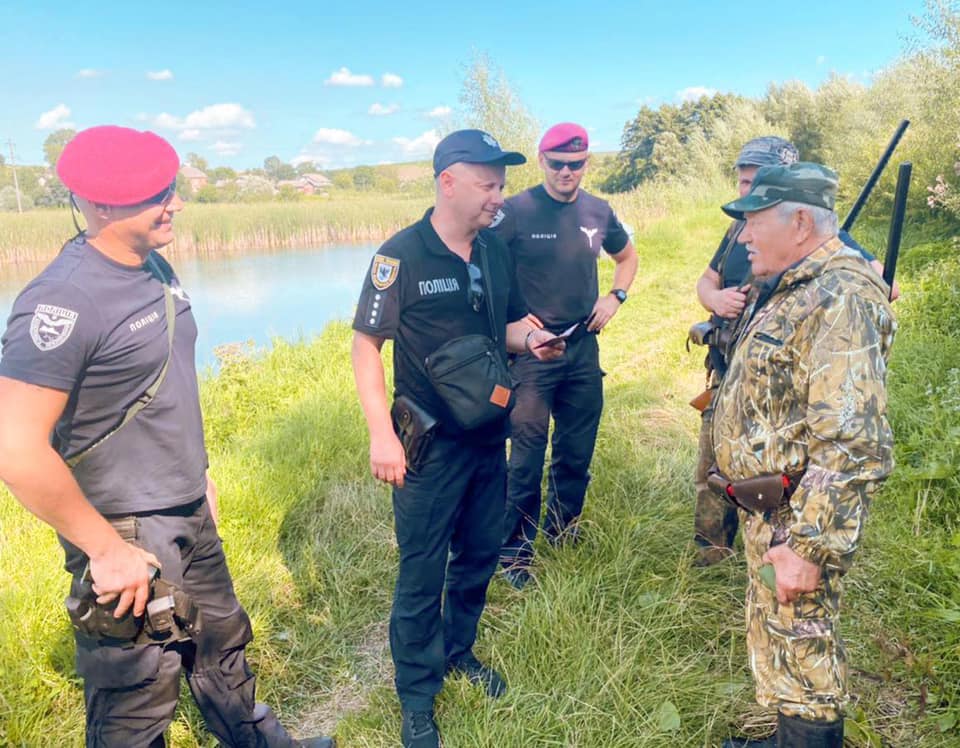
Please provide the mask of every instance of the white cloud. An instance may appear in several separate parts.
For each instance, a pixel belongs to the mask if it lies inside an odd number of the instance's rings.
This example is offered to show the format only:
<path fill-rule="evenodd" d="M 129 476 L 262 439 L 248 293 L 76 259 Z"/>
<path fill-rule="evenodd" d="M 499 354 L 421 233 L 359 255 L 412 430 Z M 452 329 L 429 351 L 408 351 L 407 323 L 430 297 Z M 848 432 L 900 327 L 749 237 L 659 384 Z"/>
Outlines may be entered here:
<path fill-rule="evenodd" d="M 209 129 L 216 128 L 234 128 L 251 129 L 255 127 L 254 116 L 247 110 L 238 104 L 232 103 L 224 103 L 211 105 L 191 113 L 185 118 L 184 123 L 187 128 Z"/>
<path fill-rule="evenodd" d="M 378 103 L 373 103 L 368 110 L 368 115 L 379 116 L 387 116 L 396 113 L 400 108 L 398 104 L 394 103 L 389 105 L 385 105 Z"/>
<path fill-rule="evenodd" d="M 337 86 L 351 86 L 349 87 L 361 86 L 365 87 L 374 85 L 374 80 L 372 76 L 367 74 L 353 74 L 347 67 L 343 67 L 331 74 L 329 78 L 324 83 L 324 85 Z"/>
<path fill-rule="evenodd" d="M 159 71 L 147 71 L 146 76 L 149 80 L 158 81 L 172 80 L 174 76 L 171 70 L 167 69 L 164 69 Z"/>
<path fill-rule="evenodd" d="M 256 127 L 254 116 L 250 111 L 235 103 L 222 103 L 208 106 L 190 113 L 183 118 L 164 112 L 150 118 L 154 127 L 179 131 L 183 139 L 196 139 L 209 131 L 252 129 Z"/>
<path fill-rule="evenodd" d="M 52 109 L 41 114 L 34 126 L 38 130 L 49 130 L 74 127 L 73 123 L 68 120 L 71 114 L 70 108 L 61 103 Z"/>
<path fill-rule="evenodd" d="M 425 114 L 426 117 L 430 118 L 443 119 L 449 117 L 453 110 L 448 106 L 441 105 L 434 108 Z"/>
<path fill-rule="evenodd" d="M 682 89 L 676 93 L 677 98 L 684 102 L 690 101 L 691 102 L 696 101 L 705 96 L 710 97 L 717 93 L 716 89 L 700 86 L 693 86 Z"/>
<path fill-rule="evenodd" d="M 347 146 L 357 146 L 365 144 L 363 140 L 351 132 L 342 129 L 326 128 L 319 128 L 313 136 L 312 142 L 332 145 Z"/>
<path fill-rule="evenodd" d="M 404 81 L 402 77 L 393 73 L 384 73 L 381 79 L 382 85 L 385 87 L 397 88 L 402 87 Z"/>
<path fill-rule="evenodd" d="M 439 133 L 436 129 L 431 129 L 412 139 L 400 136 L 392 138 L 392 142 L 401 147 L 403 154 L 408 157 L 417 157 L 430 155 L 441 138 Z"/>
<path fill-rule="evenodd" d="M 218 141 L 209 146 L 209 149 L 223 156 L 227 156 L 236 155 L 241 150 L 241 146 L 239 143 Z"/>
<path fill-rule="evenodd" d="M 96 69 L 89 68 L 85 68 L 80 70 L 76 74 L 75 78 L 87 79 L 91 79 L 101 77 L 104 72 Z"/>

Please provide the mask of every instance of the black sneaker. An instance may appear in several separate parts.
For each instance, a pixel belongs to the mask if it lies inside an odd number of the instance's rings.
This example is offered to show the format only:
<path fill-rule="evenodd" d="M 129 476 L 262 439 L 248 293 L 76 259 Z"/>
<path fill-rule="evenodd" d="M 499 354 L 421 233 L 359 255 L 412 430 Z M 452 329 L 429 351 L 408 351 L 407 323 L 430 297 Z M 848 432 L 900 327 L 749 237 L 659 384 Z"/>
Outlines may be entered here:
<path fill-rule="evenodd" d="M 434 720 L 433 711 L 402 711 L 402 725 L 401 738 L 403 748 L 441 748 L 439 731 Z"/>
<path fill-rule="evenodd" d="M 507 690 L 507 684 L 501 675 L 495 670 L 483 664 L 471 653 L 459 660 L 447 663 L 447 674 L 460 674 L 466 676 L 471 683 L 475 685 L 483 686 L 488 696 L 494 698 L 502 696 Z"/>
<path fill-rule="evenodd" d="M 502 574 L 504 579 L 516 590 L 520 591 L 529 583 L 532 578 L 531 574 L 528 569 L 522 566 L 512 566 L 503 569 Z"/>

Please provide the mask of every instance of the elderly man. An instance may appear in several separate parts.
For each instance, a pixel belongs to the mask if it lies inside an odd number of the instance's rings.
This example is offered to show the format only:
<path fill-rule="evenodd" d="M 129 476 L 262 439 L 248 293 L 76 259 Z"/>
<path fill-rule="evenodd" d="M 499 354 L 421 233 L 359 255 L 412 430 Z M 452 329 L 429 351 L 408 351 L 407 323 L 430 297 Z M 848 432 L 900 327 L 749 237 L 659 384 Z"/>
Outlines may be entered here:
<path fill-rule="evenodd" d="M 697 296 L 703 307 L 710 312 L 713 329 L 708 339 L 707 370 L 707 395 L 712 398 L 727 368 L 727 357 L 731 334 L 746 305 L 755 281 L 741 234 L 744 224 L 743 220 L 735 220 L 731 224 L 696 286 Z M 715 461 L 711 436 L 713 409 L 707 401 L 703 408 L 699 444 L 699 457 L 695 474 L 696 500 L 694 519 L 694 540 L 698 551 L 693 565 L 702 567 L 711 565 L 731 556 L 738 527 L 737 510 L 715 494 L 707 484 L 707 473 Z M 764 136 L 748 141 L 742 148 L 735 163 L 738 190 L 741 198 L 749 192 L 758 168 L 765 166 L 788 165 L 800 160 L 798 151 L 792 143 L 778 136 Z M 862 254 L 878 274 L 883 274 L 883 266 L 845 232 L 839 234 L 842 241 Z M 899 294 L 895 283 L 893 299 Z M 759 293 L 762 289 L 758 287 L 752 292 Z"/>
<path fill-rule="evenodd" d="M 365 279 L 354 322 L 353 363 L 359 397 L 369 429 L 371 470 L 377 478 L 393 485 L 393 504 L 400 559 L 390 623 L 390 644 L 395 667 L 395 682 L 403 713 L 402 742 L 405 748 L 434 748 L 440 744 L 432 709 L 446 672 L 464 675 L 494 698 L 507 690 L 501 675 L 477 659 L 472 649 L 500 544 L 506 480 L 505 445 L 513 396 L 505 361 L 506 351 L 529 351 L 544 360 L 561 355 L 563 344 L 542 346 L 556 337 L 529 324 L 509 252 L 488 228 L 503 203 L 505 166 L 524 163 L 523 154 L 503 151 L 492 136 L 476 129 L 452 132 L 437 145 L 433 160 L 436 182 L 436 205 L 418 222 L 395 235 L 380 248 Z M 395 397 L 392 412 L 388 407 L 380 349 L 385 339 L 393 339 Z M 490 371 L 499 371 L 505 378 L 486 387 L 479 402 L 467 401 L 449 391 L 476 391 Z M 489 347 L 451 363 L 451 354 L 477 343 Z M 477 361 L 488 363 L 492 369 L 475 370 Z M 431 365 L 445 359 L 442 369 Z"/>
<path fill-rule="evenodd" d="M 548 129 L 539 143 L 539 163 L 544 175 L 544 182 L 509 199 L 494 227 L 514 255 L 520 288 L 529 305 L 533 321 L 556 333 L 569 332 L 565 355 L 545 365 L 530 353 L 519 355 L 511 370 L 519 382 L 516 407 L 511 415 L 511 446 L 505 531 L 501 560 L 505 578 L 517 589 L 523 588 L 530 578 L 529 569 L 541 516 L 541 487 L 551 414 L 554 420 L 544 533 L 553 544 L 578 537 L 577 521 L 582 513 L 603 402 L 602 376 L 596 333 L 604 329 L 623 304 L 636 273 L 638 260 L 628 235 L 608 203 L 579 188 L 588 166 L 588 134 L 582 126 L 564 122 Z M 597 260 L 602 248 L 616 263 L 611 291 L 599 294 Z"/>
<path fill-rule="evenodd" d="M 746 221 L 739 238 L 746 246 L 753 275 L 779 278 L 763 305 L 753 304 L 744 310 L 729 368 L 716 396 L 713 430 L 718 472 L 711 476 L 711 485 L 742 510 L 749 580 L 746 599 L 747 638 L 758 703 L 778 710 L 778 733 L 767 741 L 729 740 L 724 746 L 842 746 L 846 669 L 843 647 L 837 630 L 842 576 L 850 567 L 859 544 L 871 496 L 893 467 L 893 438 L 886 416 L 885 369 L 896 326 L 887 298 L 890 291 L 864 258 L 838 238 L 834 204 L 837 186 L 836 173 L 818 164 L 801 162 L 758 169 L 748 195 L 722 207 L 733 218 Z"/>
<path fill-rule="evenodd" d="M 255 682 L 243 653 L 252 636 L 250 620 L 236 598 L 216 528 L 215 488 L 208 477 L 195 365 L 196 326 L 189 301 L 170 265 L 155 251 L 173 241 L 173 218 L 184 206 L 174 190 L 179 159 L 171 144 L 152 133 L 105 125 L 80 132 L 65 147 L 56 168 L 87 224 L 16 300 L 3 341 L 0 363 L 0 477 L 23 505 L 58 532 L 73 580 L 67 608 L 76 629 L 77 669 L 84 682 L 87 746 L 160 747 L 177 705 L 182 669 L 207 726 L 224 746 L 331 748 L 330 738 L 293 741 L 267 706 L 255 703 Z"/>

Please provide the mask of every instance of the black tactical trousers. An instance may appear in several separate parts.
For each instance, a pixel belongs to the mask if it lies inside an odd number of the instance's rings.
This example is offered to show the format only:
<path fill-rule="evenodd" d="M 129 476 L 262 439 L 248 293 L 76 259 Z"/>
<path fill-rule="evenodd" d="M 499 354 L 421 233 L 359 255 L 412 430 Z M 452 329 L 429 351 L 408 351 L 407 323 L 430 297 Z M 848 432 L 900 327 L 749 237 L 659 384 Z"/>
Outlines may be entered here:
<path fill-rule="evenodd" d="M 399 568 L 390 620 L 390 645 L 395 668 L 395 684 L 403 710 L 425 711 L 433 708 L 434 697 L 441 689 L 447 662 L 459 660 L 472 650 L 489 583 L 496 566 L 501 535 L 506 479 L 505 450 L 502 442 L 493 446 L 475 445 L 438 434 L 429 448 L 425 463 L 417 473 L 407 471 L 403 488 L 393 489 L 395 528 L 399 551 Z"/>
<path fill-rule="evenodd" d="M 551 362 L 539 361 L 529 354 L 518 356 L 510 372 L 520 383 L 516 392 L 516 403 L 511 415 L 511 439 L 507 503 L 500 561 L 504 567 L 529 564 L 541 517 L 541 484 L 551 413 L 554 420 L 551 463 L 548 474 L 547 503 L 544 531 L 549 538 L 558 538 L 581 513 L 590 476 L 589 471 L 603 405 L 602 376 L 596 335 L 585 335 L 569 345 L 563 356 Z"/>
<path fill-rule="evenodd" d="M 172 644 L 106 645 L 77 633 L 77 671 L 83 677 L 87 717 L 86 744 L 90 748 L 156 748 L 164 746 L 163 734 L 172 720 L 179 695 L 181 670 L 185 673 L 191 691 L 209 729 L 221 743 L 232 748 L 286 748 L 295 744 L 279 727 L 271 713 L 261 707 L 254 716 L 255 679 L 246 662 L 244 647 L 253 639 L 249 618 L 236 598 L 221 544 L 205 498 L 184 506 L 137 516 L 137 544 L 154 554 L 162 565 L 161 577 L 183 589 L 202 611 L 202 630 L 196 640 Z M 67 568 L 74 576 L 72 595 L 78 593 L 78 580 L 88 559 L 79 550 L 62 540 L 67 551 Z M 267 721 L 274 734 L 266 736 Z"/>

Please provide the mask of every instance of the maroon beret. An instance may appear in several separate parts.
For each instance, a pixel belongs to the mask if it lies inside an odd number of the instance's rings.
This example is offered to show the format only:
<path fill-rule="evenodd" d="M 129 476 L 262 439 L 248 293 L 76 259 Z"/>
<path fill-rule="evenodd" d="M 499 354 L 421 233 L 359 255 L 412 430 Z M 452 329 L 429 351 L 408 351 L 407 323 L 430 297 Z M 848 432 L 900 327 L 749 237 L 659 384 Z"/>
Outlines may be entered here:
<path fill-rule="evenodd" d="M 66 144 L 56 165 L 57 173 L 65 186 L 74 194 L 95 203 L 118 206 L 135 205 L 163 191 L 175 180 L 180 164 L 178 155 L 171 144 L 155 133 L 108 125 L 89 128 L 80 132 Z"/>
<path fill-rule="evenodd" d="M 572 123 L 561 123 L 552 127 L 545 133 L 540 142 L 539 147 L 540 153 L 549 151 L 574 153 L 587 151 L 589 143 L 587 131 L 579 125 Z"/>

